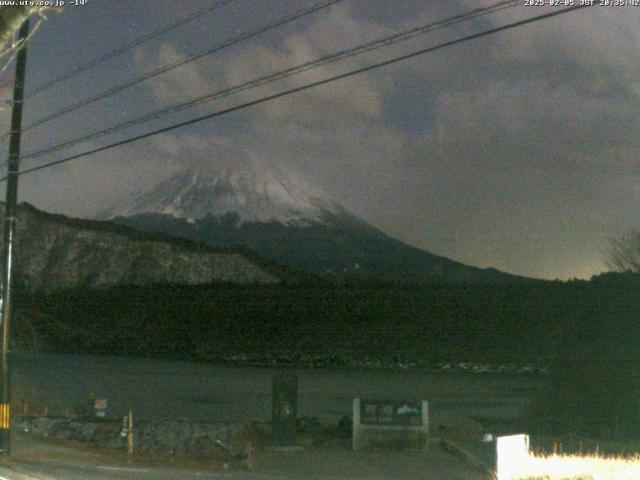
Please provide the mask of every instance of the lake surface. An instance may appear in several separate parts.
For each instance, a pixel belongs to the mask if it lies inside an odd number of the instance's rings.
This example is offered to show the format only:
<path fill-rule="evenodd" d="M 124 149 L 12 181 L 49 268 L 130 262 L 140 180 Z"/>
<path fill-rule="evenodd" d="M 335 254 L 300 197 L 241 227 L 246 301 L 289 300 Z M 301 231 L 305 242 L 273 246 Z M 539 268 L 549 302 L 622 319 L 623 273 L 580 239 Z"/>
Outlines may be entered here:
<path fill-rule="evenodd" d="M 294 372 L 298 375 L 299 415 L 315 416 L 326 422 L 334 422 L 345 414 L 351 415 L 352 398 L 423 399 L 429 400 L 431 413 L 444 412 L 468 416 L 507 419 L 514 418 L 530 404 L 539 388 L 545 383 L 544 378 L 532 375 L 447 372 L 294 369 L 228 366 L 126 357 L 38 353 L 16 353 L 13 357 L 14 410 L 24 397 L 37 409 L 47 406 L 52 414 L 59 414 L 86 406 L 89 389 L 98 397 L 107 399 L 108 416 L 120 417 L 131 407 L 138 418 L 182 417 L 211 421 L 269 421 L 271 414 L 272 376 L 285 372 Z"/>

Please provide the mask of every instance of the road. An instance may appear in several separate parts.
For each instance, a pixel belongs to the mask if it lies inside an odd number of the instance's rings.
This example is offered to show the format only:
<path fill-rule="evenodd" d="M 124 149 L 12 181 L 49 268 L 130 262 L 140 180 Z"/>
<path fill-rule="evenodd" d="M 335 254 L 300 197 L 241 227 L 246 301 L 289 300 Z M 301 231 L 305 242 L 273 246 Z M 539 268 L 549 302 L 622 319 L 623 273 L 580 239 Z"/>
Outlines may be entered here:
<path fill-rule="evenodd" d="M 335 448 L 308 448 L 302 451 L 284 452 L 263 451 L 256 454 L 254 471 L 244 471 L 238 468 L 219 471 L 210 471 L 205 468 L 192 469 L 129 465 L 120 458 L 115 458 L 99 453 L 26 437 L 18 437 L 13 457 L 8 467 L 0 467 L 0 479 L 15 480 L 113 480 L 117 479 L 166 480 L 184 479 L 219 480 L 368 480 L 376 479 L 393 480 L 486 480 L 487 476 L 469 468 L 458 459 L 435 446 L 428 451 L 374 453 L 370 452 L 356 452 Z"/>

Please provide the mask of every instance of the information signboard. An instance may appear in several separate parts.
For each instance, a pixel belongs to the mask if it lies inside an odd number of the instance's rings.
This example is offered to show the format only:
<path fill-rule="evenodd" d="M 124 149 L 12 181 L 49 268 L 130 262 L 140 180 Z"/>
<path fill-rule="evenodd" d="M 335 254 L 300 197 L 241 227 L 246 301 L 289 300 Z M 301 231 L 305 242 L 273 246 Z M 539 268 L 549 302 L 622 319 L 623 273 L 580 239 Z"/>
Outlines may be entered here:
<path fill-rule="evenodd" d="M 422 405 L 420 401 L 379 401 L 361 400 L 360 407 L 360 413 L 361 423 L 367 425 L 393 425 L 400 426 L 405 425 L 422 426 Z"/>
<path fill-rule="evenodd" d="M 107 401 L 107 399 L 95 399 L 94 405 L 95 415 L 102 418 L 106 417 Z"/>
<path fill-rule="evenodd" d="M 400 448 L 423 449 L 428 448 L 429 425 L 428 412 L 428 402 L 424 400 L 395 400 L 361 399 L 355 398 L 353 404 L 353 446 L 354 450 L 369 448 Z"/>

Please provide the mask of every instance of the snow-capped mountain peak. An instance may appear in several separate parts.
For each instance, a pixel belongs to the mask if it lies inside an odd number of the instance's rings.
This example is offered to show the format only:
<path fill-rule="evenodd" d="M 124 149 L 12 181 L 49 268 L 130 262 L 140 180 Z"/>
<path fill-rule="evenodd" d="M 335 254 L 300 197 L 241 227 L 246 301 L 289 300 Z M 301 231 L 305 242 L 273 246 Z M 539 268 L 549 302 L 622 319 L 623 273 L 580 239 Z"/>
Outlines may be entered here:
<path fill-rule="evenodd" d="M 109 212 L 109 218 L 133 216 L 152 213 L 169 215 L 192 222 L 208 217 L 220 217 L 230 214 L 238 215 L 240 224 L 247 222 L 276 222 L 286 225 L 301 225 L 318 222 L 322 223 L 327 212 L 337 214 L 344 212 L 342 208 L 319 190 L 295 175 L 270 167 L 255 159 L 235 163 L 211 161 L 195 163 L 180 171 L 139 197 L 129 206 Z"/>
<path fill-rule="evenodd" d="M 475 282 L 494 282 L 511 281 L 512 277 L 496 270 L 471 267 L 400 242 L 346 211 L 319 190 L 290 172 L 284 172 L 252 159 L 229 162 L 213 161 L 196 163 L 188 166 L 139 197 L 125 208 L 113 211 L 108 215 L 117 222 L 143 231 L 158 232 L 189 239 L 213 246 L 243 246 L 265 258 L 313 274 L 384 278 L 396 281 Z"/>

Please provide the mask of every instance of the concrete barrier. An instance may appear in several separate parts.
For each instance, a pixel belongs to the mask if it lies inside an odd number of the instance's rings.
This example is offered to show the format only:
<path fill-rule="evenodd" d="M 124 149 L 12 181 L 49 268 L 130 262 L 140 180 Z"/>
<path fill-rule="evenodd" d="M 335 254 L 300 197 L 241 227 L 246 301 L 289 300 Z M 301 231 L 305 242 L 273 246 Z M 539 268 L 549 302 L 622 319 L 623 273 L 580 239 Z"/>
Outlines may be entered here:
<path fill-rule="evenodd" d="M 220 422 L 200 422 L 183 419 L 163 419 L 161 420 L 139 420 L 133 426 L 133 436 L 137 451 L 157 451 L 198 456 L 209 456 L 217 452 L 222 455 L 228 453 L 230 457 L 238 457 L 244 455 L 247 441 L 253 438 L 252 427 L 242 423 Z M 100 448 L 115 449 L 127 451 L 128 443 L 127 435 L 122 435 L 122 421 L 88 417 L 70 419 L 55 417 L 14 417 L 14 427 L 16 431 L 52 438 L 76 441 Z"/>

